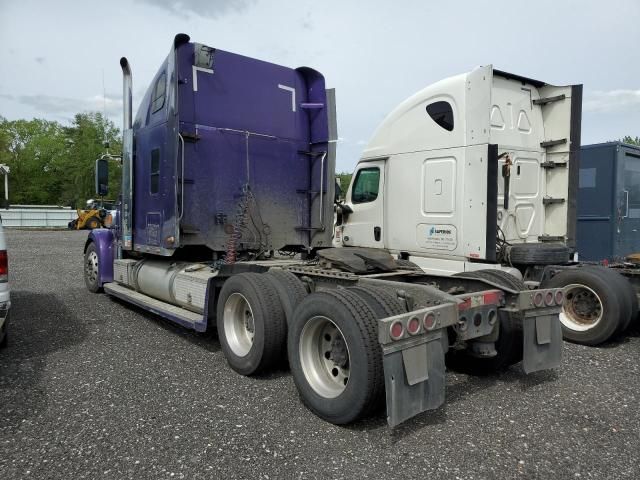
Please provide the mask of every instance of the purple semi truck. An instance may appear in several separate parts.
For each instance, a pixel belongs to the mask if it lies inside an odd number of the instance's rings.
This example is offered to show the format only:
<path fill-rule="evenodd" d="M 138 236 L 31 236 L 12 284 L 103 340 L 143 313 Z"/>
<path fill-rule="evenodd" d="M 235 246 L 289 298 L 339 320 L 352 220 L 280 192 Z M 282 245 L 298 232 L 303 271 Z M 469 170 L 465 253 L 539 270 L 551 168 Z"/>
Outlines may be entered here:
<path fill-rule="evenodd" d="M 309 67 L 291 69 L 191 42 L 187 35 L 179 34 L 149 87 L 132 122 L 132 78 L 128 60 L 120 59 L 124 77 L 124 110 L 121 201 L 114 228 L 92 230 L 84 248 L 84 280 L 89 291 L 107 293 L 195 331 L 217 330 L 221 348 L 230 367 L 242 375 L 259 374 L 287 360 L 302 400 L 318 416 L 337 425 L 352 422 L 386 408 L 388 422 L 392 427 L 426 410 L 438 408 L 445 400 L 445 362 L 475 371 L 491 371 L 521 362 L 525 373 L 559 366 L 563 339 L 558 316 L 563 298 L 561 289 L 526 290 L 521 281 L 504 272 L 479 271 L 458 277 L 433 277 L 382 249 L 363 247 L 331 248 L 334 210 L 336 126 L 334 92 L 326 89 L 323 75 Z M 96 188 L 102 195 L 108 191 L 108 165 L 106 157 L 97 161 Z"/>

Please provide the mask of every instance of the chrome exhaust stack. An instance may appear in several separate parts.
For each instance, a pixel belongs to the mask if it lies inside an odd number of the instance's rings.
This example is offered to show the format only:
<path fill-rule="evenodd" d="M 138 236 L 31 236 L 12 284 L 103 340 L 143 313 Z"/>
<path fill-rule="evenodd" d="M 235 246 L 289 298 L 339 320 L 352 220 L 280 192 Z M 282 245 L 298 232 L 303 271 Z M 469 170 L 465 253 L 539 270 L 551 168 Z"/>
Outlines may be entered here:
<path fill-rule="evenodd" d="M 132 206 L 133 202 L 132 195 L 133 169 L 132 159 L 133 151 L 132 108 L 132 78 L 131 69 L 128 61 L 125 57 L 121 57 L 120 62 L 123 74 L 123 123 L 122 166 L 122 197 L 121 238 L 120 247 L 124 250 L 132 250 Z"/>

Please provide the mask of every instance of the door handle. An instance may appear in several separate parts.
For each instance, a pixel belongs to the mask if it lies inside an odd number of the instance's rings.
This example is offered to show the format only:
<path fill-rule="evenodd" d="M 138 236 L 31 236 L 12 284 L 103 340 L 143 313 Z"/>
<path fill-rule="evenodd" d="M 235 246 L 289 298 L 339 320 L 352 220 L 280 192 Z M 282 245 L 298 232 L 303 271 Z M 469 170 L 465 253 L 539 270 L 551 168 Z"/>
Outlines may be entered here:
<path fill-rule="evenodd" d="M 381 237 L 381 229 L 379 226 L 375 226 L 377 227 L 374 227 L 374 240 L 376 241 L 380 241 Z"/>
<path fill-rule="evenodd" d="M 623 190 L 623 191 L 625 194 L 626 199 L 625 200 L 626 203 L 625 214 L 622 218 L 628 218 L 629 214 L 629 191 L 627 190 Z"/>

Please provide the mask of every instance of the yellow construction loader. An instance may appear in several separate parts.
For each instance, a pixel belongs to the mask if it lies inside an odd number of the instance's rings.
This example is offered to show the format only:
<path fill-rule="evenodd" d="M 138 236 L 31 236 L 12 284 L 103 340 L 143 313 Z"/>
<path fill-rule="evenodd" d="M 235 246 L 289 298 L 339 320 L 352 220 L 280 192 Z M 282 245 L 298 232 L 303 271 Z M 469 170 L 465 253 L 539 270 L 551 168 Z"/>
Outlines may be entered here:
<path fill-rule="evenodd" d="M 111 212 L 112 208 L 111 202 L 102 201 L 98 202 L 92 199 L 87 201 L 87 207 L 83 209 L 77 209 L 77 218 L 68 223 L 68 228 L 75 230 L 87 229 L 91 230 L 96 228 L 111 227 L 113 220 L 113 216 Z"/>

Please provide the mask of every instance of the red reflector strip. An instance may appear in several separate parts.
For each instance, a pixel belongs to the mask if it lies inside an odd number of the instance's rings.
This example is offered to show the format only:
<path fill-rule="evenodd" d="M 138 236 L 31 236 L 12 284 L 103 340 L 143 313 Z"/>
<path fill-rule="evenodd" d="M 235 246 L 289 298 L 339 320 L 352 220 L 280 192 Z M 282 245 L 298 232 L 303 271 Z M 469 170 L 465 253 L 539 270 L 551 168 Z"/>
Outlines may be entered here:
<path fill-rule="evenodd" d="M 7 251 L 5 250 L 0 250 L 0 282 L 4 282 L 8 280 L 8 260 Z"/>
<path fill-rule="evenodd" d="M 491 291 L 484 294 L 484 304 L 487 305 L 498 305 L 502 302 L 503 293 L 499 291 Z"/>
<path fill-rule="evenodd" d="M 465 298 L 458 306 L 458 310 L 460 311 L 464 311 L 470 308 L 471 308 L 472 303 L 471 298 Z"/>
<path fill-rule="evenodd" d="M 486 305 L 501 305 L 504 293 L 500 291 L 495 290 L 493 291 L 488 291 L 484 293 L 472 295 L 468 297 L 462 299 L 462 303 L 458 304 L 458 311 L 464 311 L 474 307 Z"/>

